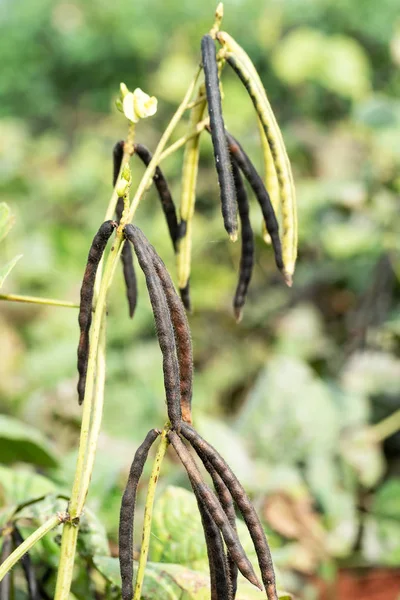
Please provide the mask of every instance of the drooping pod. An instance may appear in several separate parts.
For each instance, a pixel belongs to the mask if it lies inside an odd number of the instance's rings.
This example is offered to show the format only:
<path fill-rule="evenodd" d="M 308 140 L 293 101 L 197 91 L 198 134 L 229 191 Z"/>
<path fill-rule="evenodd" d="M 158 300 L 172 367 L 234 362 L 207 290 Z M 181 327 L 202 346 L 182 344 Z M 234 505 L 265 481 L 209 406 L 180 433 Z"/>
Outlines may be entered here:
<path fill-rule="evenodd" d="M 191 312 L 192 308 L 190 294 L 190 279 L 189 279 L 185 287 L 179 290 L 181 299 L 184 306 L 187 312 Z"/>
<path fill-rule="evenodd" d="M 29 600 L 39 600 L 40 596 L 33 566 L 30 556 L 28 551 L 21 559 L 21 564 L 23 569 L 28 590 L 28 596 Z M 14 546 L 18 547 L 24 540 L 18 528 L 14 525 L 12 535 Z"/>
<path fill-rule="evenodd" d="M 236 190 L 236 194 L 241 225 L 241 253 L 238 284 L 235 293 L 233 305 L 237 323 L 241 320 L 243 307 L 245 303 L 248 288 L 251 280 L 254 262 L 254 237 L 249 216 L 249 206 L 246 192 L 240 172 L 234 159 L 232 162 L 232 169 Z"/>
<path fill-rule="evenodd" d="M 283 140 L 282 135 L 268 100 L 265 90 L 253 64 L 250 58 L 231 36 L 225 32 L 218 32 L 217 38 L 225 50 L 224 55 L 226 60 L 237 74 L 246 88 L 252 101 L 263 128 L 272 155 L 279 184 L 281 206 L 282 210 L 283 232 L 282 240 L 283 244 L 283 257 L 288 283 L 290 283 L 294 271 L 297 253 L 297 216 L 294 183 L 290 163 Z"/>
<path fill-rule="evenodd" d="M 190 309 L 189 281 L 191 265 L 192 225 L 195 203 L 199 156 L 199 151 L 200 133 L 186 142 L 183 162 L 181 186 L 180 217 L 177 248 L 177 261 L 178 285 L 181 292 L 181 297 L 186 308 Z M 191 109 L 190 129 L 193 129 L 202 120 L 204 113 L 206 104 L 205 99 Z M 198 96 L 204 95 L 201 87 Z"/>
<path fill-rule="evenodd" d="M 257 118 L 263 152 L 265 180 L 265 186 L 269 194 L 272 206 L 278 222 L 280 221 L 280 199 L 279 182 L 277 176 L 273 158 L 262 124 L 259 118 Z M 262 225 L 262 235 L 263 239 L 266 244 L 271 244 L 271 238 L 267 230 L 264 219 Z"/>
<path fill-rule="evenodd" d="M 270 551 L 264 530 L 254 508 L 241 484 L 226 462 L 216 450 L 216 449 L 203 439 L 193 427 L 182 422 L 181 433 L 190 443 L 198 454 L 201 460 L 204 455 L 209 462 L 221 477 L 232 496 L 238 508 L 241 513 L 250 533 L 258 559 L 260 569 L 268 600 L 278 600 L 276 588 L 274 570 Z"/>
<path fill-rule="evenodd" d="M 140 266 L 144 273 L 152 307 L 158 339 L 163 358 L 164 385 L 165 389 L 168 415 L 172 428 L 179 430 L 181 421 L 180 388 L 180 377 L 175 336 L 168 305 L 161 283 L 152 259 L 152 254 L 154 250 L 140 229 L 134 225 L 128 224 L 124 229 L 125 236 L 133 245 Z"/>
<path fill-rule="evenodd" d="M 195 484 L 190 480 L 197 502 L 202 522 L 205 537 L 210 573 L 211 600 L 232 600 L 231 585 L 229 578 L 229 573 L 221 533 L 210 514 Z"/>
<path fill-rule="evenodd" d="M 162 260 L 156 252 L 153 247 L 149 245 L 149 249 L 156 271 L 161 283 L 167 302 L 174 331 L 179 366 L 180 378 L 180 398 L 182 418 L 187 423 L 192 423 L 191 408 L 193 377 L 193 359 L 192 346 L 189 326 L 183 304 L 176 292 L 170 276 Z"/>
<path fill-rule="evenodd" d="M 119 529 L 119 558 L 122 587 L 122 600 L 131 600 L 133 596 L 133 539 L 135 507 L 138 484 L 150 449 L 152 445 L 160 433 L 158 430 L 152 429 L 148 433 L 145 439 L 136 452 L 131 466 L 126 487 L 122 499 L 120 512 Z"/>
<path fill-rule="evenodd" d="M 172 198 L 167 181 L 161 169 L 157 166 L 153 177 L 153 181 L 158 193 L 159 197 L 166 220 L 171 240 L 175 251 L 176 251 L 178 235 L 178 223 L 175 205 Z M 152 154 L 148 148 L 142 144 L 136 143 L 134 146 L 134 155 L 136 154 L 147 168 L 152 159 Z"/>
<path fill-rule="evenodd" d="M 137 285 L 131 247 L 125 242 L 121 252 L 121 259 L 128 303 L 130 319 L 132 318 L 136 309 L 137 299 Z M 113 187 L 115 187 L 121 167 L 124 150 L 124 142 L 123 140 L 116 143 L 113 150 Z M 119 225 L 124 209 L 124 198 L 119 196 L 116 207 L 116 220 Z"/>
<path fill-rule="evenodd" d="M 225 228 L 230 237 L 234 242 L 237 238 L 237 227 L 235 193 L 234 184 L 228 150 L 225 137 L 225 128 L 222 113 L 222 109 L 215 44 L 211 36 L 207 34 L 202 39 L 201 45 L 203 66 L 205 77 L 206 91 L 210 121 L 210 127 L 214 152 L 215 162 L 218 178 L 220 190 L 222 212 Z"/>
<path fill-rule="evenodd" d="M 260 206 L 266 226 L 268 232 L 271 238 L 273 250 L 274 250 L 275 260 L 277 266 L 284 276 L 287 283 L 290 283 L 284 264 L 282 256 L 282 250 L 279 232 L 279 225 L 271 203 L 269 195 L 262 180 L 248 156 L 239 143 L 233 136 L 226 132 L 229 150 L 232 158 L 245 176 L 251 186 Z"/>
<path fill-rule="evenodd" d="M 229 523 L 228 519 L 215 495 L 203 479 L 191 455 L 179 437 L 173 430 L 168 433 L 168 438 L 187 472 L 192 484 L 196 486 L 198 493 L 214 521 L 219 528 L 229 551 L 243 576 L 249 580 L 254 585 L 260 589 L 262 589 L 257 577 L 249 560 L 245 553 L 243 548 L 236 533 Z M 182 427 L 185 426 L 190 427 L 189 425 L 182 423 Z"/>
<path fill-rule="evenodd" d="M 96 234 L 92 242 L 89 253 L 80 293 L 80 307 L 78 320 L 80 329 L 80 337 L 77 354 L 78 354 L 78 372 L 79 376 L 77 388 L 80 405 L 84 398 L 89 350 L 89 335 L 92 318 L 92 307 L 95 279 L 98 267 L 108 241 L 113 231 L 117 226 L 115 221 L 110 220 L 103 223 Z"/>
<path fill-rule="evenodd" d="M 216 494 L 232 528 L 236 531 L 236 515 L 232 497 L 228 489 L 223 480 L 204 455 L 200 456 L 201 452 L 197 450 L 197 453 L 201 459 L 212 479 Z M 238 569 L 234 561 L 228 551 L 227 564 L 229 576 L 230 592 L 230 597 L 234 600 L 236 596 L 237 586 Z"/>

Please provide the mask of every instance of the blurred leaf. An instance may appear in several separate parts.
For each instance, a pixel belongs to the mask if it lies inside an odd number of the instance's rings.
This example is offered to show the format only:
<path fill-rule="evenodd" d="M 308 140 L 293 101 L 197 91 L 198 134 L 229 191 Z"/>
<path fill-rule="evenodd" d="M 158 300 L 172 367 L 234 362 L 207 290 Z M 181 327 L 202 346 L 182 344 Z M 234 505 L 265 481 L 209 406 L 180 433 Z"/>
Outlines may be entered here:
<path fill-rule="evenodd" d="M 352 393 L 363 394 L 371 396 L 382 394 L 388 395 L 396 397 L 400 392 L 400 359 L 387 352 L 371 350 L 354 353 L 350 358 L 345 367 L 342 377 L 343 386 Z"/>
<path fill-rule="evenodd" d="M 400 496 L 400 477 L 393 477 L 384 482 L 382 486 L 377 491 L 373 500 L 371 508 L 371 513 L 378 518 L 383 517 L 396 520 L 400 522 L 400 504 L 399 500 Z"/>
<path fill-rule="evenodd" d="M 340 449 L 341 453 L 346 462 L 352 466 L 356 470 L 360 483 L 367 488 L 373 487 L 383 475 L 385 468 L 384 458 L 381 446 L 372 441 L 364 431 L 350 434 L 341 440 Z"/>
<path fill-rule="evenodd" d="M 39 431 L 20 421 L 12 417 L 4 415 L 0 415 L 0 454 L 2 462 L 6 463 L 21 462 L 26 462 L 45 467 L 56 467 L 58 463 L 58 459 L 53 448 L 46 439 Z"/>
<path fill-rule="evenodd" d="M 391 519 L 379 519 L 371 516 L 367 516 L 364 522 L 364 532 L 362 549 L 364 556 L 369 563 L 397 567 L 400 561 L 400 546 L 398 542 L 400 538 L 400 521 Z"/>
<path fill-rule="evenodd" d="M 328 224 L 322 228 L 320 233 L 322 244 L 327 254 L 337 260 L 348 259 L 357 255 L 376 254 L 381 250 L 381 242 L 379 232 L 376 228 L 373 223 L 364 219 L 354 217 L 346 223 L 336 223 Z"/>
<path fill-rule="evenodd" d="M 95 513 L 86 507 L 80 522 L 80 535 L 78 541 L 78 550 L 81 555 L 87 557 L 92 557 L 97 555 L 108 556 L 110 552 L 106 531 L 103 525 L 98 518 Z"/>
<path fill-rule="evenodd" d="M 11 210 L 7 204 L 1 201 L 0 206 L 0 242 L 6 237 L 13 225 L 15 221 L 15 217 L 11 212 Z"/>
<path fill-rule="evenodd" d="M 1 288 L 5 280 L 10 273 L 11 271 L 22 256 L 22 254 L 16 256 L 5 265 L 2 267 L 0 267 L 0 288 Z"/>

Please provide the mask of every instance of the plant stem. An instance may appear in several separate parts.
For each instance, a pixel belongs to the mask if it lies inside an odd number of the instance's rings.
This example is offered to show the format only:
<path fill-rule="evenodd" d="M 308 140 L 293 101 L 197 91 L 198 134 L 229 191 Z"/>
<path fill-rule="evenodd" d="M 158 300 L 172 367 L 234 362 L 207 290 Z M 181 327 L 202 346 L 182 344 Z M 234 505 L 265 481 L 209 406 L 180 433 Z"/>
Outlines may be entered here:
<path fill-rule="evenodd" d="M 24 303 L 30 303 L 34 304 L 54 306 L 72 308 L 79 308 L 79 304 L 74 303 L 72 302 L 53 299 L 22 295 L 12 294 L 0 294 L 0 300 Z"/>
<path fill-rule="evenodd" d="M 100 342 L 103 320 L 105 316 L 107 293 L 113 278 L 122 246 L 124 242 L 122 228 L 119 228 L 105 263 L 104 272 L 98 282 L 97 302 L 91 329 L 89 355 L 78 456 L 73 487 L 69 507 L 69 513 L 75 524 L 65 523 L 62 539 L 60 561 L 56 587 L 55 600 L 68 600 L 72 579 L 75 552 L 77 540 L 79 519 L 84 506 L 90 482 L 101 423 L 103 400 L 103 391 L 99 389 L 104 386 L 104 368 L 98 365 L 104 360 L 104 348 L 100 349 Z M 192 95 L 202 67 L 199 67 L 193 80 L 188 89 L 182 102 L 175 113 L 160 140 L 152 159 L 144 173 L 130 207 L 126 222 L 131 221 L 140 202 L 151 183 L 155 169 L 166 144 L 183 114 L 186 106 Z M 117 196 L 114 190 L 107 210 L 106 219 L 111 218 L 114 213 Z M 93 394 L 96 370 L 96 365 L 98 369 L 97 375 L 96 394 Z M 133 127 L 130 132 L 132 144 L 133 136 Z M 129 152 L 126 152 L 126 160 L 129 160 Z"/>
<path fill-rule="evenodd" d="M 27 552 L 45 535 L 57 526 L 63 519 L 65 515 L 55 515 L 47 521 L 20 544 L 4 562 L 0 567 L 0 582 L 8 572 L 24 555 Z"/>
<path fill-rule="evenodd" d="M 171 145 L 160 155 L 159 159 L 159 163 L 160 163 L 174 152 L 186 144 L 190 140 L 198 136 L 205 128 L 209 123 L 209 119 L 208 117 L 198 123 L 195 128 L 187 134 L 179 139 Z M 201 103 L 200 101 L 195 103 L 191 103 L 194 107 Z"/>
<path fill-rule="evenodd" d="M 168 446 L 168 442 L 167 433 L 169 428 L 168 424 L 163 430 L 157 451 L 148 487 L 145 507 L 141 551 L 137 573 L 133 600 L 140 600 L 145 571 L 149 549 L 153 507 L 156 488 L 159 477 L 162 462 Z"/>
<path fill-rule="evenodd" d="M 367 431 L 368 436 L 375 442 L 380 442 L 394 434 L 400 430 L 400 409 L 378 423 L 369 427 Z"/>

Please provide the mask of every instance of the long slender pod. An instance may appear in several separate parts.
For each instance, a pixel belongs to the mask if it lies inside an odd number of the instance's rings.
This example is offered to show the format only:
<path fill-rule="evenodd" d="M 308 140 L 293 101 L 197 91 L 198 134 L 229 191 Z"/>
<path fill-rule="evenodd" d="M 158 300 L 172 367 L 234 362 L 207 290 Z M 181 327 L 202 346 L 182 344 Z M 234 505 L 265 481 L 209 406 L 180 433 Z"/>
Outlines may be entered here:
<path fill-rule="evenodd" d="M 190 453 L 179 437 L 173 430 L 168 433 L 168 438 L 185 468 L 191 481 L 196 485 L 198 492 L 202 499 L 215 523 L 220 529 L 226 545 L 241 573 L 254 585 L 262 589 L 251 564 L 243 549 L 236 532 L 232 528 L 224 511 L 215 495 L 210 488 L 204 481 Z M 190 427 L 189 425 L 182 423 L 182 427 L 185 426 Z"/>
<path fill-rule="evenodd" d="M 236 193 L 241 227 L 241 253 L 238 284 L 235 292 L 233 304 L 235 317 L 237 322 L 241 321 L 243 307 L 245 303 L 248 288 L 251 280 L 254 262 L 254 237 L 249 216 L 249 206 L 246 192 L 239 169 L 234 159 L 232 162 L 232 170 L 236 189 Z"/>
<path fill-rule="evenodd" d="M 96 273 L 102 256 L 108 241 L 113 231 L 117 225 L 115 221 L 110 220 L 104 222 L 99 229 L 94 238 L 91 245 L 81 288 L 80 297 L 80 307 L 78 320 L 80 329 L 80 337 L 77 354 L 78 354 L 78 372 L 79 376 L 77 388 L 78 392 L 79 404 L 83 403 L 85 388 L 89 349 L 89 335 L 92 318 L 92 306 Z"/>
<path fill-rule="evenodd" d="M 174 331 L 178 359 L 179 363 L 180 381 L 180 398 L 182 418 L 187 423 L 192 423 L 191 408 L 193 377 L 193 358 L 192 345 L 189 326 L 185 310 L 181 300 L 176 292 L 170 276 L 163 261 L 156 252 L 153 247 L 150 247 L 151 256 L 158 276 L 161 282 L 168 306 Z"/>
<path fill-rule="evenodd" d="M 222 113 L 222 109 L 215 44 L 211 36 L 208 34 L 202 37 L 201 46 L 202 58 L 205 77 L 206 91 L 210 121 L 210 126 L 216 167 L 220 189 L 221 205 L 225 228 L 230 237 L 234 242 L 237 238 L 237 227 L 235 193 L 234 183 L 231 168 L 230 159 L 225 137 L 225 127 Z"/>
<path fill-rule="evenodd" d="M 156 167 L 153 179 L 154 184 L 157 190 L 162 207 L 166 220 L 171 240 L 175 251 L 176 251 L 177 247 L 178 232 L 179 228 L 176 210 L 169 188 L 167 181 L 163 173 L 159 167 Z M 134 155 L 136 154 L 147 168 L 153 158 L 152 154 L 148 148 L 142 144 L 136 143 L 134 146 Z"/>
<path fill-rule="evenodd" d="M 132 318 L 136 309 L 137 299 L 137 284 L 133 261 L 131 246 L 128 244 L 124 244 L 121 254 L 121 260 L 123 268 L 123 273 L 126 289 L 130 318 Z M 123 140 L 116 143 L 113 150 L 113 188 L 115 186 L 121 167 L 124 149 L 124 142 Z M 124 209 L 124 198 L 119 196 L 116 207 L 116 220 L 119 225 Z"/>
<path fill-rule="evenodd" d="M 229 150 L 233 159 L 236 163 L 248 181 L 253 190 L 261 209 L 266 227 L 271 239 L 274 252 L 276 265 L 285 277 L 285 281 L 290 284 L 291 281 L 285 268 L 282 255 L 282 248 L 279 233 L 279 225 L 271 203 L 269 195 L 262 180 L 248 156 L 240 144 L 233 136 L 226 132 Z"/>
<path fill-rule="evenodd" d="M 211 600 L 233 600 L 226 559 L 221 533 L 210 514 L 194 482 L 190 480 L 197 502 L 202 522 L 206 543 L 210 574 Z"/>
<path fill-rule="evenodd" d="M 172 428 L 179 430 L 181 421 L 180 390 L 180 377 L 175 336 L 168 305 L 161 283 L 152 260 L 152 256 L 155 251 L 139 228 L 128 223 L 124 229 L 125 237 L 133 244 L 139 264 L 144 273 L 152 307 L 158 339 L 163 358 L 164 385 L 166 394 L 168 415 Z"/>
<path fill-rule="evenodd" d="M 279 183 L 273 158 L 263 126 L 259 118 L 257 118 L 258 125 L 263 152 L 264 166 L 265 186 L 269 194 L 272 206 L 279 223 L 280 205 L 280 196 Z M 262 223 L 262 237 L 266 244 L 271 244 L 271 238 L 268 233 L 264 220 Z"/>
<path fill-rule="evenodd" d="M 28 590 L 28 594 L 29 600 L 39 600 L 40 596 L 37 581 L 35 575 L 34 569 L 32 563 L 29 553 L 26 553 L 21 559 L 21 563 L 24 573 L 27 585 Z M 14 543 L 15 547 L 19 546 L 24 540 L 18 528 L 14 525 L 12 536 Z"/>
<path fill-rule="evenodd" d="M 0 582 L 0 600 L 10 600 L 11 594 L 10 596 L 12 584 L 12 574 L 10 570 Z M 10 534 L 3 535 L 3 540 L 2 547 L 0 555 L 0 565 L 9 557 L 12 552 L 13 543 L 12 538 Z"/>
<path fill-rule="evenodd" d="M 190 291 L 190 280 L 189 278 L 185 287 L 179 290 L 180 292 L 180 296 L 183 304 L 187 312 L 191 312 L 192 308 L 191 302 Z"/>
<path fill-rule="evenodd" d="M 205 456 L 220 476 L 229 490 L 237 506 L 241 513 L 250 533 L 258 559 L 262 578 L 265 588 L 267 594 L 268 600 L 278 600 L 275 581 L 275 577 L 271 554 L 264 530 L 255 510 L 250 501 L 244 489 L 226 462 L 216 450 L 207 442 L 202 438 L 194 428 L 187 424 L 183 423 L 181 429 L 182 435 L 189 441 L 200 457 Z"/>
<path fill-rule="evenodd" d="M 297 216 L 294 183 L 290 164 L 280 129 L 278 125 L 261 81 L 250 58 L 231 36 L 225 32 L 218 32 L 217 38 L 225 50 L 224 55 L 226 60 L 237 74 L 246 88 L 261 122 L 271 151 L 279 183 L 283 225 L 283 258 L 286 270 L 289 278 L 293 275 L 297 253 Z"/>
<path fill-rule="evenodd" d="M 192 221 L 194 212 L 198 169 L 200 133 L 194 137 L 188 140 L 185 146 L 182 174 L 180 210 L 179 237 L 177 247 L 177 260 L 178 284 L 185 307 L 190 310 L 189 282 L 191 263 L 192 233 Z M 202 120 L 207 102 L 203 100 L 191 110 L 190 129 L 192 129 Z M 198 97 L 203 96 L 202 86 L 200 87 Z"/>
<path fill-rule="evenodd" d="M 220 476 L 205 456 L 199 450 L 197 453 L 211 477 L 213 482 L 214 488 L 223 509 L 232 528 L 236 531 L 236 515 L 233 501 L 229 490 Z M 231 586 L 230 593 L 233 600 L 236 598 L 237 585 L 238 569 L 234 561 L 228 551 L 227 562 L 228 566 L 230 586 Z"/>
<path fill-rule="evenodd" d="M 122 600 L 131 600 L 133 596 L 133 539 L 135 507 L 138 484 L 150 449 L 152 445 L 160 433 L 158 430 L 153 429 L 148 432 L 145 439 L 136 452 L 130 470 L 126 487 L 123 494 L 120 511 L 119 530 L 119 559 L 122 584 Z"/>

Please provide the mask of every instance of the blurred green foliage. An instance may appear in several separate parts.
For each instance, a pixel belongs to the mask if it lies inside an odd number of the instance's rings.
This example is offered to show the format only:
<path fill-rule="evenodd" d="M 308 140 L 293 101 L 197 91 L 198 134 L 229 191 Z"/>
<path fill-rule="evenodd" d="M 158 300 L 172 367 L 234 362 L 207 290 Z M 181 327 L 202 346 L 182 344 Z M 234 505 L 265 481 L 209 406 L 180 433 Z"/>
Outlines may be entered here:
<path fill-rule="evenodd" d="M 344 0 L 286 0 L 264 3 L 250 0 L 225 3 L 224 26 L 253 57 L 281 126 L 293 166 L 298 198 L 300 251 L 293 289 L 287 290 L 275 272 L 271 250 L 257 236 L 257 263 L 241 326 L 235 325 L 231 308 L 240 250 L 225 239 L 209 140 L 203 135 L 193 245 L 192 293 L 195 310 L 191 318 L 195 363 L 194 418 L 199 429 L 222 452 L 254 498 L 270 537 L 282 584 L 306 599 L 315 598 L 315 590 L 306 583 L 311 574 L 332 573 L 339 565 L 400 565 L 399 433 L 376 445 L 364 436 L 364 429 L 400 407 L 399 215 L 400 169 L 400 25 L 397 0 L 351 2 Z M 184 0 L 108 3 L 101 0 L 2 0 L 0 7 L 0 194 L 15 216 L 15 226 L 0 244 L 0 268 L 22 254 L 1 291 L 77 300 L 90 240 L 101 222 L 111 191 L 111 155 L 113 144 L 127 134 L 124 119 L 112 106 L 121 81 L 159 97 L 159 113 L 138 126 L 138 139 L 153 149 L 189 81 L 199 58 L 199 40 L 212 24 L 215 3 Z M 49 494 L 68 493 L 74 472 L 80 415 L 76 394 L 77 313 L 73 309 L 0 304 L 0 408 L 7 416 L 0 423 L 0 445 L 14 444 L 18 485 L 13 486 L 10 467 L 1 467 L 0 496 L 4 520 L 18 503 Z M 88 504 L 101 523 L 87 524 L 87 531 L 102 531 L 95 550 L 82 536 L 75 598 L 94 597 L 94 589 L 112 592 L 113 558 L 107 556 L 107 533 L 111 554 L 115 554 L 120 496 L 135 449 L 150 427 L 161 426 L 165 418 L 161 361 L 143 278 L 139 280 L 140 302 L 133 322 L 128 320 L 122 279 L 118 274 L 109 299 L 106 400 L 103 429 Z M 227 67 L 223 75 L 225 121 L 261 169 L 262 161 L 255 117 L 247 95 Z M 137 214 L 137 220 L 175 276 L 174 258 L 157 198 L 150 190 Z M 181 531 L 178 518 L 176 549 L 156 547 L 164 542 L 161 532 L 151 551 L 158 562 L 163 552 L 186 568 L 201 568 L 200 532 Z M 161 511 L 170 491 L 189 485 L 173 460 L 167 460 L 160 480 L 159 527 L 167 526 Z M 56 534 L 41 543 L 33 555 L 42 576 L 50 565 L 46 587 L 52 589 L 58 549 Z M 178 203 L 182 153 L 177 153 L 163 165 Z M 146 466 L 138 501 L 138 524 L 150 465 Z M 253 202 L 251 219 L 256 232 L 261 232 L 260 216 Z M 200 563 L 185 550 L 192 542 L 198 550 Z M 138 182 L 143 166 L 133 162 L 133 178 Z M 1 207 L 1 239 L 9 213 Z M 54 503 L 48 501 L 41 514 L 52 514 Z M 25 515 L 28 529 L 35 524 L 32 515 Z M 183 122 L 175 137 L 186 132 Z"/>

